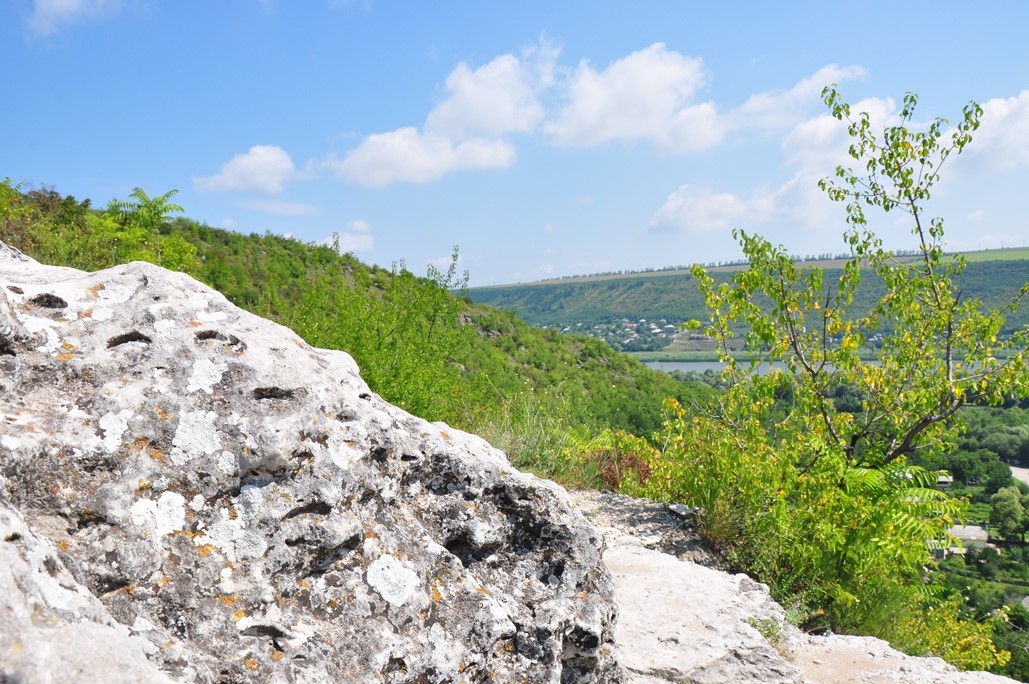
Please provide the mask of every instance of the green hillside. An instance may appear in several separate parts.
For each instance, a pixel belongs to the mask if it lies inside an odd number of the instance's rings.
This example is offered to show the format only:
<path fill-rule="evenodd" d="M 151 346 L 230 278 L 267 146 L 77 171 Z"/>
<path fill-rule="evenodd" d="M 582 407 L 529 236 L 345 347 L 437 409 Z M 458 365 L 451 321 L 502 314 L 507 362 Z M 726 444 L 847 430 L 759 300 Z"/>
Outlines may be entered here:
<path fill-rule="evenodd" d="M 139 258 L 187 272 L 222 293 L 235 304 L 292 328 L 312 345 L 345 350 L 355 358 L 368 385 L 386 399 L 418 415 L 481 434 L 508 453 L 516 463 L 555 478 L 582 483 L 598 481 L 591 465 L 564 460 L 563 445 L 607 429 L 622 429 L 644 436 L 660 428 L 666 398 L 688 401 L 709 390 L 674 380 L 595 339 L 531 327 L 515 316 L 450 293 L 462 280 L 454 268 L 445 273 L 430 269 L 429 278 L 419 278 L 403 268 L 389 270 L 365 264 L 330 247 L 305 243 L 273 235 L 241 235 L 180 218 L 147 228 L 131 214 L 96 211 L 86 202 L 48 190 L 23 190 L 0 181 L 0 239 L 45 263 L 96 270 Z"/>

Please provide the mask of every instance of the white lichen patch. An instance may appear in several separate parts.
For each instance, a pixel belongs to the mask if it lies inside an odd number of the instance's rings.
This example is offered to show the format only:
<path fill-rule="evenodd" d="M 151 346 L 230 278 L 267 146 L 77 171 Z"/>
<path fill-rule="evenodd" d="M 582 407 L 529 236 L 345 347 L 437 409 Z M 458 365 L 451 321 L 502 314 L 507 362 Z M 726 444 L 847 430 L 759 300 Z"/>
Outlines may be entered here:
<path fill-rule="evenodd" d="M 185 498 L 179 494 L 174 492 L 164 492 L 156 501 L 152 499 L 141 499 L 137 501 L 130 507 L 129 511 L 133 521 L 138 526 L 152 530 L 155 535 L 162 536 L 183 528 L 185 521 Z"/>
<path fill-rule="evenodd" d="M 228 368 L 227 364 L 217 363 L 205 358 L 201 358 L 195 363 L 186 390 L 190 393 L 200 390 L 207 394 L 212 394 L 213 390 L 213 386 L 220 382 L 222 375 L 226 372 Z"/>
<path fill-rule="evenodd" d="M 27 316 L 20 319 L 25 329 L 30 333 L 44 332 L 46 336 L 46 342 L 38 347 L 36 347 L 36 351 L 52 354 L 57 352 L 61 347 L 61 341 L 57 333 L 54 328 L 58 325 L 55 321 L 37 317 Z"/>
<path fill-rule="evenodd" d="M 154 328 L 157 333 L 161 335 L 167 335 L 173 332 L 183 325 L 171 319 L 159 319 L 154 324 Z"/>
<path fill-rule="evenodd" d="M 132 411 L 124 409 L 117 413 L 109 412 L 100 418 L 99 423 L 100 429 L 104 432 L 103 443 L 106 449 L 110 453 L 116 451 L 121 444 L 122 440 L 122 436 L 128 427 L 128 420 L 132 415 Z"/>
<path fill-rule="evenodd" d="M 236 472 L 237 468 L 236 456 L 232 453 L 228 451 L 221 451 L 217 457 L 216 464 L 219 471 L 227 475 Z"/>
<path fill-rule="evenodd" d="M 99 322 L 103 322 L 111 319 L 114 315 L 113 310 L 108 308 L 98 308 L 100 307 L 92 309 L 92 320 Z"/>
<path fill-rule="evenodd" d="M 102 289 L 97 290 L 97 298 L 101 300 L 116 304 L 126 303 L 136 291 L 136 287 L 130 286 L 124 283 L 118 282 L 105 282 Z"/>
<path fill-rule="evenodd" d="M 394 556 L 389 554 L 384 554 L 374 561 L 369 567 L 367 573 L 367 583 L 380 594 L 384 600 L 394 606 L 401 606 L 418 591 L 420 584 L 417 574 L 406 566 Z"/>
<path fill-rule="evenodd" d="M 242 558 L 260 558 L 267 549 L 267 544 L 263 537 L 256 533 L 247 529 L 243 521 L 238 518 L 232 518 L 226 509 L 221 509 L 220 514 L 221 519 L 210 527 L 205 534 L 194 537 L 193 541 L 196 546 L 212 545 L 220 550 L 228 560 L 234 562 Z"/>
<path fill-rule="evenodd" d="M 198 311 L 195 318 L 202 322 L 209 323 L 223 320 L 228 317 L 224 312 L 208 311 Z"/>
<path fill-rule="evenodd" d="M 209 455 L 214 453 L 220 449 L 220 436 L 215 424 L 217 416 L 213 411 L 198 411 L 186 411 L 180 415 L 179 422 L 172 443 L 175 448 L 172 453 L 173 462 L 179 465 L 185 462 L 190 455 L 200 454 Z"/>

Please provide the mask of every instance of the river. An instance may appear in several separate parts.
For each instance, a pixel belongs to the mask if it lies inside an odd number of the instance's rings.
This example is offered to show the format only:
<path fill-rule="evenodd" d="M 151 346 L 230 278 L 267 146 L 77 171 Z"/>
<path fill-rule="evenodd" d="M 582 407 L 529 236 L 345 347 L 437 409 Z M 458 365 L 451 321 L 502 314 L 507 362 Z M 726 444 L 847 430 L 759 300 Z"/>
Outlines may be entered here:
<path fill-rule="evenodd" d="M 719 372 L 723 371 L 724 365 L 721 361 L 648 361 L 643 363 L 651 368 L 669 373 L 673 371 L 690 372 L 702 373 L 708 370 Z M 759 372 L 763 374 L 769 372 L 771 368 L 785 368 L 785 365 L 778 362 L 772 365 L 764 364 L 759 368 Z M 745 366 L 750 363 L 746 361 L 739 361 L 740 366 Z"/>

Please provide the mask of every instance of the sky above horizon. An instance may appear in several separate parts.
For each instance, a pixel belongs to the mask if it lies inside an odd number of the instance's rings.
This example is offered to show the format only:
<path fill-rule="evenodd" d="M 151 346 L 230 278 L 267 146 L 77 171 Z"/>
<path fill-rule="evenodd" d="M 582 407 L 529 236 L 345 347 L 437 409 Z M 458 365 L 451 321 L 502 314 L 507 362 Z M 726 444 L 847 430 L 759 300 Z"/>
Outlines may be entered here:
<path fill-rule="evenodd" d="M 1029 3 L 1013 0 L 978 3 L 835 3 L 526 1 L 402 3 L 382 0 L 180 0 L 15 0 L 0 4 L 0 58 L 5 66 L 0 176 L 34 187 L 48 186 L 101 207 L 141 186 L 151 197 L 177 188 L 175 199 L 191 219 L 245 233 L 277 233 L 316 243 L 337 235 L 342 249 L 383 267 L 402 260 L 418 275 L 432 262 L 445 267 L 456 244 L 473 286 L 531 281 L 560 276 L 735 260 L 741 256 L 730 229 L 760 233 L 800 255 L 843 252 L 843 209 L 819 192 L 816 182 L 846 160 L 846 128 L 828 116 L 819 93 L 830 82 L 880 126 L 895 123 L 905 91 L 919 94 L 918 122 L 941 116 L 955 123 L 969 99 L 984 106 L 983 124 L 966 152 L 948 163 L 928 212 L 944 217 L 948 249 L 959 251 L 1029 245 L 1029 212 L 1019 208 L 1029 187 Z M 869 215 L 888 248 L 916 247 L 902 215 Z"/>

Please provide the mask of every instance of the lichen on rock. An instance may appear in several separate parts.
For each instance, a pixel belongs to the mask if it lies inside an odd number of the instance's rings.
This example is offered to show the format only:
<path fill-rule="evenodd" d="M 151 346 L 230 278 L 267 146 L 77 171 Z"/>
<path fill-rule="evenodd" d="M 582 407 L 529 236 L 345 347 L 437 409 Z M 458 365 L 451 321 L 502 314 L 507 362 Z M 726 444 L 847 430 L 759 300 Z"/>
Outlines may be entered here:
<path fill-rule="evenodd" d="M 193 279 L 141 262 L 90 274 L 41 265 L 0 243 L 0 510 L 12 531 L 0 540 L 1 571 L 20 573 L 0 602 L 0 678 L 35 680 L 48 673 L 39 657 L 60 633 L 74 633 L 81 650 L 117 636 L 123 673 L 143 673 L 136 680 L 85 672 L 81 680 L 227 682 L 231 681 L 464 682 L 616 682 L 623 678 L 612 644 L 615 605 L 598 535 L 571 506 L 561 488 L 512 469 L 503 455 L 475 436 L 409 415 L 371 393 L 348 354 L 312 348 L 289 330 L 245 312 Z"/>

